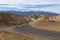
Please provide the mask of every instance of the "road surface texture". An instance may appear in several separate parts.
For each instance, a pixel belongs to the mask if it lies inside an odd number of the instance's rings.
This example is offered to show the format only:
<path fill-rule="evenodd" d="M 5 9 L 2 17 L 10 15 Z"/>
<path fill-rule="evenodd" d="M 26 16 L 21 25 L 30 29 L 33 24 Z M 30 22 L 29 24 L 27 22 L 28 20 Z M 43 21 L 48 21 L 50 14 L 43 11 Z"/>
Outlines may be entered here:
<path fill-rule="evenodd" d="M 19 32 L 21 32 L 21 31 L 26 34 L 36 35 L 38 37 L 42 38 L 42 40 L 60 40 L 60 32 L 52 31 L 39 29 L 32 28 L 29 24 L 27 25 L 28 24 L 24 25 L 22 27 L 18 27 L 14 28 Z"/>
<path fill-rule="evenodd" d="M 32 28 L 29 24 L 25 24 L 21 26 L 16 27 L 18 26 L 14 27 L 12 27 L 4 28 L 0 29 L 0 31 L 6 31 L 13 32 L 21 34 L 35 38 L 35 40 L 60 40 L 60 32 L 47 30 L 38 29 Z"/>

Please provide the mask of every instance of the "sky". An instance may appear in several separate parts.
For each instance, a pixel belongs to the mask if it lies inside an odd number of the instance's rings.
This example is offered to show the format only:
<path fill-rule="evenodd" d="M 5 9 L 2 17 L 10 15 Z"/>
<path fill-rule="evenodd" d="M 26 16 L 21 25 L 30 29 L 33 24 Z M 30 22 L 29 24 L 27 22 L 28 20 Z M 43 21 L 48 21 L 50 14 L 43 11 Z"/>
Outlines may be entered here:
<path fill-rule="evenodd" d="M 44 11 L 55 12 L 60 13 L 60 0 L 0 0 L 0 10 L 13 10 L 22 11 L 20 10 L 25 11 Z"/>
<path fill-rule="evenodd" d="M 51 4 L 57 3 L 58 5 L 60 2 L 60 0 L 0 0 L 0 4 L 16 4 L 20 3 L 25 4 L 48 4 L 46 3 Z"/>

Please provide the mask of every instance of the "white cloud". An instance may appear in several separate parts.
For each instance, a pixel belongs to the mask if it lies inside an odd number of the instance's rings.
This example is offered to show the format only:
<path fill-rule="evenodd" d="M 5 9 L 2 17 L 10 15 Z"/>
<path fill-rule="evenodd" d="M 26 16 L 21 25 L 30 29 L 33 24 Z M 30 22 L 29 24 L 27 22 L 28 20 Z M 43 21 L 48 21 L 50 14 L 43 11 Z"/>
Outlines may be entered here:
<path fill-rule="evenodd" d="M 0 0 L 0 4 L 15 4 L 21 2 L 18 0 Z"/>
<path fill-rule="evenodd" d="M 24 5 L 28 4 L 28 5 L 31 4 L 31 5 L 35 5 L 38 4 L 41 5 L 41 4 L 60 4 L 60 0 L 0 0 L 0 4 L 10 4 L 5 6 L 5 5 L 0 5 L 0 7 L 9 7 L 10 8 L 24 9 L 24 10 L 42 10 L 42 11 L 51 11 L 51 12 L 57 12 L 60 13 L 60 6 L 57 6 L 57 7 L 52 7 L 50 6 L 49 8 L 48 7 L 44 7 L 44 8 L 30 8 L 30 9 L 27 8 L 24 8 Z M 10 5 L 11 4 L 11 5 Z"/>
<path fill-rule="evenodd" d="M 51 4 L 60 3 L 60 0 L 26 0 L 23 2 L 21 3 L 32 4 Z"/>
<path fill-rule="evenodd" d="M 47 4 L 48 3 L 49 4 L 60 3 L 60 0 L 0 0 L 0 4 L 16 4 L 20 3 L 25 4 Z"/>

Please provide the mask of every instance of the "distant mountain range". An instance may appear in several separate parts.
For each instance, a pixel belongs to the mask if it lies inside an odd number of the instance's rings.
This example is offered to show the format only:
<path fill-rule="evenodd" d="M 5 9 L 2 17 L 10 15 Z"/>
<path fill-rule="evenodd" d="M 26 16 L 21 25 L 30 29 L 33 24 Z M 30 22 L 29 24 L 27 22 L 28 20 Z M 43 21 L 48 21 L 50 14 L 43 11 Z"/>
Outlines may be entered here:
<path fill-rule="evenodd" d="M 41 14 L 47 14 L 55 16 L 59 15 L 59 14 L 51 12 L 41 11 L 0 11 L 0 12 L 4 12 L 10 14 L 14 14 L 22 16 L 29 15 Z"/>

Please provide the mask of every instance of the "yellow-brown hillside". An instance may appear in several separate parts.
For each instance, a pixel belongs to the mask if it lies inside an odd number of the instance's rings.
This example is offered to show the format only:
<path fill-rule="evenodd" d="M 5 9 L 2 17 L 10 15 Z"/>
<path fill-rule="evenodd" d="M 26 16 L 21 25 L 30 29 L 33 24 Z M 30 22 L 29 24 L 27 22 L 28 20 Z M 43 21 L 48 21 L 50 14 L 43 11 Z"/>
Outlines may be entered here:
<path fill-rule="evenodd" d="M 38 29 L 44 29 L 44 30 L 60 31 L 60 21 L 58 21 L 60 17 L 60 16 L 56 16 L 56 20 L 54 16 L 50 16 L 50 17 L 48 15 L 47 18 L 48 20 L 46 21 L 46 19 L 44 19 L 45 18 L 45 16 L 42 17 L 42 19 L 40 18 L 35 21 L 36 21 L 29 24 L 33 27 L 35 28 L 38 28 Z M 49 19 L 50 17 L 53 17 L 52 19 Z M 49 18 L 48 17 L 49 17 Z"/>

